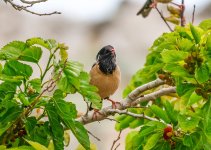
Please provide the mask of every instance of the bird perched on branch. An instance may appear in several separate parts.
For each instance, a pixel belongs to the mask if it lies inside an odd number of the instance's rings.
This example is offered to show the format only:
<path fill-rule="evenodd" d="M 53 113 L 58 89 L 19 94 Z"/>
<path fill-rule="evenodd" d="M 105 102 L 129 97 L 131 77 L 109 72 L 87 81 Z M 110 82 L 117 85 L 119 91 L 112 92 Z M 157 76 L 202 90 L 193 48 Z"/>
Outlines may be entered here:
<path fill-rule="evenodd" d="M 156 7 L 157 3 L 169 3 L 173 0 L 147 0 L 144 5 L 137 13 L 137 15 L 141 15 L 140 14 L 144 17 L 147 17 L 149 14 L 151 10 L 151 9 Z"/>
<path fill-rule="evenodd" d="M 118 88 L 119 87 L 121 75 L 119 66 L 116 63 L 116 56 L 115 49 L 110 45 L 106 45 L 108 46 L 103 47 L 98 53 L 96 57 L 96 62 L 92 67 L 90 72 L 90 76 L 91 78 L 90 83 L 98 88 L 98 92 L 102 100 L 105 99 L 106 99 L 112 102 L 112 107 L 116 107 L 115 102 L 108 98 L 112 95 L 113 95 Z"/>

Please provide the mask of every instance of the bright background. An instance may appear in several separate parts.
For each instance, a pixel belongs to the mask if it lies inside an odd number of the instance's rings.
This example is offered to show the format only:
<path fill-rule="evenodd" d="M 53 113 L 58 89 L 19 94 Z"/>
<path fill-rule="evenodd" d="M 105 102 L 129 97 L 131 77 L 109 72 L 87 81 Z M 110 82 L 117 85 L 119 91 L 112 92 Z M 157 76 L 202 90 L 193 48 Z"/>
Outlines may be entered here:
<path fill-rule="evenodd" d="M 156 38 L 164 32 L 170 32 L 155 10 L 152 10 L 152 12 L 148 18 L 144 19 L 140 16 L 136 16 L 137 11 L 141 8 L 146 0 L 72 0 L 48 0 L 48 2 L 36 5 L 31 9 L 37 12 L 49 12 L 57 10 L 63 13 L 60 15 L 56 15 L 41 17 L 29 14 L 25 12 L 19 12 L 15 10 L 10 6 L 1 1 L 0 6 L 0 47 L 13 40 L 25 40 L 32 37 L 53 38 L 60 42 L 64 42 L 70 47 L 69 56 L 72 59 L 77 60 L 84 64 L 86 72 L 90 69 L 95 60 L 95 56 L 99 49 L 104 46 L 110 44 L 115 47 L 117 55 L 117 60 L 122 72 L 122 79 L 121 86 L 118 90 L 112 97 L 112 99 L 121 100 L 122 92 L 124 88 L 128 83 L 133 74 L 144 65 L 145 57 L 148 53 L 148 49 Z M 114 140 L 118 134 L 114 128 L 115 122 L 104 120 L 106 121 L 97 122 L 86 125 L 87 129 L 96 136 L 101 139 L 101 143 L 91 137 L 91 141 L 95 143 L 99 150 L 109 150 Z M 195 20 L 194 24 L 196 25 L 204 19 L 211 17 L 211 0 L 185 0 L 186 10 L 185 9 L 186 23 L 190 22 L 192 17 L 193 5 L 196 4 Z M 77 104 L 77 109 L 84 112 L 85 105 L 82 100 L 82 98 L 77 95 L 75 96 L 70 96 L 70 100 Z M 124 131 L 121 137 L 119 150 L 123 150 L 125 137 L 128 131 L 129 130 Z M 71 142 L 67 150 L 76 148 L 78 144 L 72 135 L 71 137 Z M 165 5 L 158 5 L 163 11 L 165 13 Z M 175 0 L 176 3 L 181 1 Z M 106 101 L 104 105 L 108 105 Z"/>

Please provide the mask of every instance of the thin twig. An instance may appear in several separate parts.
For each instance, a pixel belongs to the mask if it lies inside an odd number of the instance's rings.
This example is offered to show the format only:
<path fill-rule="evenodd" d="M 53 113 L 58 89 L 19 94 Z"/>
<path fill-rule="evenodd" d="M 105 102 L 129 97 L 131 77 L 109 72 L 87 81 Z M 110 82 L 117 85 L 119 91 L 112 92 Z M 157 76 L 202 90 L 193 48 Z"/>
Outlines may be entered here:
<path fill-rule="evenodd" d="M 122 131 L 121 129 L 116 140 L 114 140 L 112 145 L 111 150 L 113 150 L 114 146 L 118 140 L 119 140 L 121 136 Z M 114 149 L 118 149 L 117 148 L 119 144 L 118 144 L 116 148 Z"/>
<path fill-rule="evenodd" d="M 193 7 L 192 20 L 192 25 L 194 23 L 195 13 L 195 7 L 196 9 L 195 3 Z"/>
<path fill-rule="evenodd" d="M 157 5 L 155 8 L 159 14 L 162 19 L 165 23 L 171 32 L 173 32 L 173 31 L 168 23 L 165 19 L 163 15 L 159 9 L 158 10 Z"/>
<path fill-rule="evenodd" d="M 19 5 L 13 2 L 13 0 L 4 0 L 4 1 L 9 3 L 13 8 L 19 11 L 23 11 L 22 10 L 30 13 L 36 15 L 40 16 L 44 16 L 56 14 L 61 14 L 61 12 L 53 11 L 55 12 L 47 13 L 39 13 L 29 10 L 28 8 L 33 6 L 35 4 L 43 2 L 45 2 L 48 0 L 45 0 L 31 1 L 19 0 L 23 3 L 23 5 Z M 28 5 L 26 6 L 24 6 L 25 3 L 26 4 Z"/>
<path fill-rule="evenodd" d="M 88 130 L 87 131 L 88 133 L 97 140 L 100 141 L 101 141 L 100 138 L 97 137 L 92 133 Z"/>

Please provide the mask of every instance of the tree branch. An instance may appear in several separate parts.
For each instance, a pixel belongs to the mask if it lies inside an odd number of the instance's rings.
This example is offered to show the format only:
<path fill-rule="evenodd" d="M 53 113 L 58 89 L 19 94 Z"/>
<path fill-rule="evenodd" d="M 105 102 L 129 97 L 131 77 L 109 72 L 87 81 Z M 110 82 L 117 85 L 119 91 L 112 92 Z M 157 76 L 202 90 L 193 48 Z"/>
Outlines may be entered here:
<path fill-rule="evenodd" d="M 139 97 L 140 94 L 145 91 L 156 87 L 165 83 L 166 82 L 160 79 L 156 79 L 156 80 L 141 86 L 132 91 L 126 98 L 119 103 L 116 104 L 116 109 L 113 109 L 112 106 L 105 107 L 98 111 L 98 113 L 95 112 L 94 118 L 93 115 L 94 112 L 90 112 L 86 115 L 80 116 L 82 117 L 77 118 L 77 122 L 78 121 L 84 124 L 87 124 L 92 122 L 104 120 L 106 118 L 111 115 L 113 115 L 116 113 L 121 113 L 119 114 L 125 113 L 141 118 L 149 119 L 154 120 L 142 114 L 134 114 L 130 112 L 122 111 L 123 110 L 124 110 L 131 107 L 131 106 L 135 106 L 139 104 L 140 102 L 149 101 L 153 100 L 161 96 L 166 95 L 170 93 L 175 93 L 177 88 L 173 87 L 164 88 L 162 89 L 149 94 L 147 94 L 141 97 Z"/>
<path fill-rule="evenodd" d="M 117 113 L 121 115 L 121 114 L 125 114 L 131 116 L 135 118 L 142 118 L 152 121 L 159 121 L 155 118 L 154 118 L 147 116 L 143 114 L 137 114 L 130 112 L 126 110 L 111 109 L 109 109 L 108 112 L 113 113 L 111 114 Z"/>
<path fill-rule="evenodd" d="M 20 0 L 23 4 L 24 5 L 19 5 L 13 2 L 13 0 L 3 0 L 7 3 L 8 2 L 13 8 L 19 11 L 23 11 L 22 10 L 30 13 L 35 15 L 42 16 L 57 14 L 61 14 L 61 12 L 53 11 L 55 12 L 47 13 L 39 13 L 29 10 L 28 8 L 33 6 L 35 4 L 43 2 L 45 2 L 48 0 L 44 0 L 32 1 Z"/>

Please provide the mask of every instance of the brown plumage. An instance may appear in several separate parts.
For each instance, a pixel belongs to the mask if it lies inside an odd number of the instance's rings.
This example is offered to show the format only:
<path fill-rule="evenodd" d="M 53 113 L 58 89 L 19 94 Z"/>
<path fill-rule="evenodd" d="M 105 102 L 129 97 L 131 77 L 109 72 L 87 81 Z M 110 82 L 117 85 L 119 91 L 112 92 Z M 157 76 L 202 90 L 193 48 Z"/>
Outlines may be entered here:
<path fill-rule="evenodd" d="M 90 83 L 98 88 L 98 92 L 101 98 L 103 99 L 107 99 L 112 95 L 113 95 L 118 88 L 120 83 L 121 73 L 120 74 L 120 69 L 116 63 L 116 56 L 114 48 L 112 46 L 108 45 L 108 46 L 103 47 L 98 53 L 96 57 L 96 61 L 97 61 L 92 67 L 90 72 L 90 76 L 91 78 Z"/>
<path fill-rule="evenodd" d="M 117 90 L 120 83 L 120 70 L 118 66 L 116 66 L 116 68 L 113 72 L 112 74 L 105 74 L 99 69 L 99 65 L 97 64 L 95 64 L 91 70 L 90 73 L 91 79 L 90 83 L 98 88 L 99 91 L 98 92 L 99 94 L 102 99 L 108 98 L 115 93 L 116 89 Z"/>

